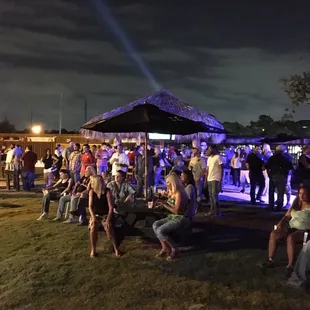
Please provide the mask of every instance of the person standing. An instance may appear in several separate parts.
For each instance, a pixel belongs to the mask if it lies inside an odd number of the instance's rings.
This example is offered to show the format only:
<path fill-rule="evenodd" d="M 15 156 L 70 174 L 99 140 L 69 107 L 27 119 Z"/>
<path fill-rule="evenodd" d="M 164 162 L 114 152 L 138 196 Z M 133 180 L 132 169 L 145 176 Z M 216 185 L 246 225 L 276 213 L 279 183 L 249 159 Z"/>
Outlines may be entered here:
<path fill-rule="evenodd" d="M 288 175 L 287 179 L 285 192 L 287 200 L 285 207 L 285 209 L 289 209 L 291 205 L 291 181 L 293 173 L 293 170 L 291 170 Z M 286 157 L 293 165 L 293 160 L 292 156 L 288 153 L 288 150 L 286 145 L 284 145 L 283 148 L 283 156 Z"/>
<path fill-rule="evenodd" d="M 257 201 L 263 202 L 262 201 L 261 197 L 265 186 L 265 179 L 263 173 L 263 168 L 264 162 L 261 156 L 260 152 L 260 148 L 259 146 L 255 146 L 252 152 L 248 155 L 247 159 L 246 164 L 249 170 L 250 184 L 250 192 L 251 202 L 254 206 L 256 204 L 256 200 Z M 259 186 L 259 190 L 258 191 L 256 195 L 256 189 L 257 185 Z"/>
<path fill-rule="evenodd" d="M 240 156 L 241 164 L 240 178 L 240 182 L 242 189 L 241 188 L 241 193 L 244 193 L 245 191 L 245 187 L 246 183 L 250 184 L 249 174 L 249 170 L 246 164 L 247 160 L 247 158 L 250 152 L 250 148 L 249 146 L 245 146 L 244 151 L 242 151 Z"/>
<path fill-rule="evenodd" d="M 86 168 L 89 166 L 91 166 L 95 167 L 95 161 L 94 157 L 91 152 L 90 150 L 90 146 L 88 144 L 84 144 L 83 147 L 83 152 L 81 156 L 81 166 L 80 175 L 81 177 L 84 176 Z"/>
<path fill-rule="evenodd" d="M 22 155 L 21 160 L 23 165 L 22 170 L 22 177 L 23 189 L 27 191 L 31 191 L 31 189 L 34 183 L 35 177 L 35 165 L 37 161 L 37 154 L 32 151 L 32 147 L 31 145 L 27 147 L 26 146 L 25 153 Z"/>
<path fill-rule="evenodd" d="M 280 144 L 279 146 L 277 146 L 275 155 L 271 156 L 266 163 L 265 166 L 269 179 L 269 209 L 274 209 L 275 202 L 274 197 L 275 192 L 277 189 L 277 197 L 278 195 L 276 211 L 282 211 L 285 190 L 289 173 L 293 170 L 293 166 L 291 162 L 283 155 L 283 148 Z"/>
<path fill-rule="evenodd" d="M 189 163 L 188 169 L 189 168 L 192 173 L 194 177 L 196 189 L 197 191 L 197 202 L 200 203 L 202 199 L 203 179 L 206 169 L 206 165 L 204 159 L 201 158 L 201 153 L 198 147 L 193 147 L 192 150 L 192 157 Z"/>
<path fill-rule="evenodd" d="M 303 152 L 301 156 L 299 157 L 298 164 L 299 180 L 300 184 L 309 186 L 310 184 L 310 148 L 307 144 L 306 146 L 303 146 Z"/>
<path fill-rule="evenodd" d="M 219 200 L 218 196 L 220 191 L 222 187 L 223 169 L 223 163 L 221 158 L 218 152 L 216 145 L 211 145 L 208 149 L 208 154 L 209 156 L 207 162 L 207 166 L 205 176 L 206 174 L 206 179 L 208 187 L 210 203 L 211 211 L 208 215 L 212 216 L 212 217 L 220 215 L 219 208 Z"/>
<path fill-rule="evenodd" d="M 97 163 L 97 174 L 102 176 L 102 172 L 103 173 L 107 172 L 107 165 L 109 157 L 109 153 L 108 152 L 106 143 L 102 143 L 101 147 L 99 148 L 95 154 L 95 156 Z"/>
<path fill-rule="evenodd" d="M 273 154 L 272 152 L 269 144 L 264 144 L 263 147 L 262 154 L 262 158 L 265 164 L 268 160 Z M 265 186 L 262 195 L 265 196 L 269 193 L 269 183 L 270 181 L 266 170 L 263 170 L 263 174 L 265 179 Z"/>
<path fill-rule="evenodd" d="M 70 141 L 68 145 L 69 146 L 65 148 L 62 152 L 62 158 L 64 162 L 64 165 L 65 169 L 69 170 L 69 161 L 70 155 L 74 150 L 74 142 L 72 141 Z"/>
<path fill-rule="evenodd" d="M 69 169 L 71 178 L 74 184 L 78 183 L 80 181 L 81 159 L 82 154 L 81 153 L 80 148 L 80 144 L 78 143 L 76 143 L 73 148 L 74 148 L 73 152 L 70 154 L 69 159 Z"/>
<path fill-rule="evenodd" d="M 240 155 L 241 153 L 239 148 L 235 153 L 232 159 L 231 160 L 231 166 L 233 173 L 233 185 L 237 187 L 238 189 L 240 186 L 240 173 L 242 164 Z"/>
<path fill-rule="evenodd" d="M 125 153 L 123 149 L 123 147 L 121 144 L 117 146 L 117 150 L 111 157 L 109 161 L 112 166 L 112 178 L 114 178 L 117 172 L 117 171 L 122 170 L 126 175 L 129 164 L 129 160 L 128 157 Z"/>

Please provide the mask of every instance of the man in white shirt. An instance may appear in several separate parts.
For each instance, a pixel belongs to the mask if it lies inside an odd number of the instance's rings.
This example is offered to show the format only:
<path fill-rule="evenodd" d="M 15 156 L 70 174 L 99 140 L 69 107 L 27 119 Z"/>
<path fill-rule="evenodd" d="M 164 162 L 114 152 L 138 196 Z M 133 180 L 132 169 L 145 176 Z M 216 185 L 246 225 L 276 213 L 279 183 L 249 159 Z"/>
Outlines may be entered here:
<path fill-rule="evenodd" d="M 5 164 L 6 162 L 5 170 L 10 170 L 10 171 L 14 170 L 14 165 L 13 161 L 14 155 L 15 144 L 11 144 L 9 150 L 8 149 L 6 157 L 6 161 Z"/>
<path fill-rule="evenodd" d="M 211 212 L 207 215 L 215 216 L 220 215 L 219 210 L 219 200 L 218 195 L 221 190 L 222 185 L 223 171 L 223 165 L 222 160 L 218 152 L 216 145 L 211 145 L 208 149 L 209 156 L 207 161 L 206 178 L 210 199 L 210 206 Z"/>
<path fill-rule="evenodd" d="M 114 177 L 116 175 L 117 171 L 121 170 L 126 173 L 127 173 L 127 169 L 129 165 L 129 160 L 128 156 L 124 153 L 122 144 L 117 146 L 117 151 L 114 153 L 113 154 L 109 161 L 112 166 L 112 177 Z"/>

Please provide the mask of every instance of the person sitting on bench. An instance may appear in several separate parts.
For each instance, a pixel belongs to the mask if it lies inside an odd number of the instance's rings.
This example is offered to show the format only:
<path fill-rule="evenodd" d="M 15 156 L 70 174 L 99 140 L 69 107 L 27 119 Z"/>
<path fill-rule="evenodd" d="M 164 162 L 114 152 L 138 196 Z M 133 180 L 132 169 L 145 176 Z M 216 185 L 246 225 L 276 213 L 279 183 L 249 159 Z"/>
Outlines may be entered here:
<path fill-rule="evenodd" d="M 178 250 L 175 244 L 171 239 L 170 235 L 171 233 L 189 225 L 190 221 L 187 216 L 188 212 L 189 202 L 188 196 L 182 183 L 180 179 L 176 174 L 172 173 L 166 177 L 166 181 L 168 192 L 168 199 L 166 202 L 159 200 L 155 207 L 162 207 L 172 213 L 165 218 L 154 222 L 153 227 L 154 232 L 156 236 L 159 240 L 161 244 L 162 248 L 160 252 L 155 257 L 162 257 L 167 255 L 167 260 L 170 260 L 174 258 Z"/>
<path fill-rule="evenodd" d="M 58 182 L 52 186 L 44 189 L 42 189 L 43 194 L 42 205 L 41 214 L 39 218 L 36 220 L 42 220 L 47 218 L 48 217 L 50 202 L 52 200 L 57 200 L 62 196 L 70 193 L 73 184 L 72 180 L 69 176 L 69 171 L 65 170 L 66 169 L 61 169 L 60 172 L 60 178 Z"/>
<path fill-rule="evenodd" d="M 122 170 L 118 170 L 115 176 L 115 180 L 107 184 L 107 188 L 111 189 L 111 193 L 113 198 L 115 208 L 117 209 L 120 205 L 129 203 L 133 203 L 133 198 L 135 194 L 136 193 L 134 189 L 130 184 L 125 181 L 126 177 L 126 173 Z"/>

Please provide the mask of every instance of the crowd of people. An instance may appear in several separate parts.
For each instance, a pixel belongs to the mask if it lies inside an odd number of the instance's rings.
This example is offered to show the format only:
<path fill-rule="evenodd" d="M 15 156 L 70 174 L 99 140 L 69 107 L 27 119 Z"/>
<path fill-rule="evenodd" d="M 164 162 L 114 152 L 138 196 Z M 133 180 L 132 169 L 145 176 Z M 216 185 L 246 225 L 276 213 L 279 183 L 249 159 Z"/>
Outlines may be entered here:
<path fill-rule="evenodd" d="M 162 247 L 156 257 L 165 257 L 169 260 L 174 258 L 178 252 L 177 246 L 171 237 L 172 233 L 191 225 L 191 221 L 203 199 L 207 198 L 210 205 L 209 217 L 220 216 L 218 195 L 222 189 L 224 171 L 229 170 L 232 177 L 232 183 L 244 193 L 246 183 L 250 186 L 250 202 L 257 205 L 264 193 L 268 193 L 268 208 L 279 212 L 284 206 L 284 196 L 287 195 L 286 213 L 270 234 L 267 261 L 260 265 L 265 268 L 272 268 L 275 264 L 277 242 L 282 239 L 287 239 L 288 264 L 285 273 L 292 283 L 299 283 L 301 270 L 303 279 L 310 263 L 310 247 L 309 242 L 305 245 L 294 271 L 295 248 L 297 243 L 306 242 L 305 235 L 310 229 L 310 148 L 305 146 L 299 159 L 297 169 L 300 186 L 297 197 L 290 207 L 291 183 L 294 169 L 292 159 L 284 145 L 278 145 L 273 153 L 268 145 L 240 148 L 236 150 L 229 148 L 224 154 L 220 155 L 216 146 L 203 144 L 199 147 L 195 146 L 179 150 L 172 147 L 162 149 L 156 146 L 142 144 L 125 152 L 121 143 L 114 147 L 104 143 L 98 147 L 85 144 L 81 147 L 79 143 L 70 142 L 63 150 L 59 144 L 54 151 L 47 149 L 41 161 L 44 165 L 44 182 L 41 214 L 38 220 L 49 219 L 50 201 L 59 200 L 54 222 L 64 220 L 64 223 L 78 223 L 82 226 L 87 224 L 90 230 L 91 258 L 96 256 L 96 243 L 99 229 L 103 227 L 112 243 L 116 257 L 120 255 L 115 236 L 115 217 L 119 206 L 123 204 L 135 204 L 135 198 L 143 195 L 145 176 L 149 186 L 160 188 L 153 208 L 162 208 L 167 211 L 168 216 L 153 223 L 153 230 Z M 29 145 L 24 152 L 19 145 L 11 145 L 5 153 L 6 170 L 21 170 L 24 190 L 30 191 L 34 184 L 35 168 L 38 158 Z M 64 219 L 64 210 L 69 203 L 69 217 Z M 145 153 L 147 157 L 147 169 L 145 169 Z M 277 201 L 273 198 L 277 191 Z M 87 209 L 89 213 L 89 221 L 87 217 Z"/>

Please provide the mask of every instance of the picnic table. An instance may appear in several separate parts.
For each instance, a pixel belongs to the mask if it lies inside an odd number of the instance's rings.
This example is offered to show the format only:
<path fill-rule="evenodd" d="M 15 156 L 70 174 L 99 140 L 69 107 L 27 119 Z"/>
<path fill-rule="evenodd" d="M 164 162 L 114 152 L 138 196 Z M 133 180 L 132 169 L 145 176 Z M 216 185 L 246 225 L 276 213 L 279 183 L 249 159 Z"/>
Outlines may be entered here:
<path fill-rule="evenodd" d="M 146 205 L 142 204 L 137 204 L 136 206 L 124 205 L 120 205 L 117 210 L 115 214 L 116 218 L 116 226 L 122 228 L 124 235 L 133 235 L 144 236 L 153 238 L 154 236 L 152 226 L 154 222 L 167 216 L 167 214 L 164 210 L 160 209 L 149 209 Z"/>

